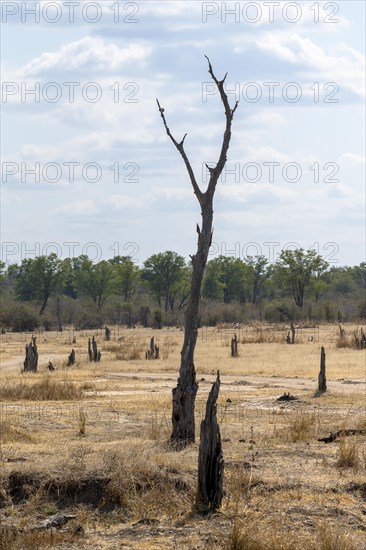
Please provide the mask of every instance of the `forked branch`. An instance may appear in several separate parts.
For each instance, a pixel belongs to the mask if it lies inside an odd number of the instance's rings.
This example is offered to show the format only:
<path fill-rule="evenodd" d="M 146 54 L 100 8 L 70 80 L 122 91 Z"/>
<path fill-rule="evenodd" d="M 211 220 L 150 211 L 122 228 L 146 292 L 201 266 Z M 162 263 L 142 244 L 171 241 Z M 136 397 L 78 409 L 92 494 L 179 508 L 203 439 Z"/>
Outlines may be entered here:
<path fill-rule="evenodd" d="M 159 111 L 167 134 L 179 152 L 183 159 L 189 175 L 194 192 L 202 208 L 205 201 L 206 195 L 212 201 L 217 182 L 225 165 L 227 158 L 227 152 L 229 147 L 231 136 L 231 127 L 234 114 L 238 106 L 238 101 L 236 101 L 235 106 L 231 108 L 224 88 L 224 84 L 227 74 L 227 72 L 222 80 L 218 80 L 213 71 L 209 58 L 205 55 L 208 62 L 209 72 L 219 91 L 222 102 L 224 106 L 226 120 L 226 124 L 219 159 L 215 167 L 210 167 L 206 164 L 210 174 L 210 180 L 206 192 L 202 192 L 198 184 L 193 170 L 184 148 L 184 142 L 187 135 L 186 133 L 179 143 L 172 134 L 166 120 L 165 111 L 161 106 L 158 99 L 156 99 Z"/>

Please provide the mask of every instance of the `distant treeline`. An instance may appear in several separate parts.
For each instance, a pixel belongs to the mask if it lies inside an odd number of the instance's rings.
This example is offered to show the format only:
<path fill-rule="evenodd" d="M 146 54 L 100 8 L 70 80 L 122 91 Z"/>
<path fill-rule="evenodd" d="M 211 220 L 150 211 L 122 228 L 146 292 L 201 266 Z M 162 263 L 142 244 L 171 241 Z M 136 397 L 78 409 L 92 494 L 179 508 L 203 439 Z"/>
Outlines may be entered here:
<path fill-rule="evenodd" d="M 6 265 L 1 262 L 1 327 L 15 331 L 31 331 L 39 327 L 62 330 L 62 324 L 74 325 L 78 328 L 98 328 L 107 323 L 145 326 L 182 325 L 190 290 L 191 264 L 173 250 L 151 255 L 140 268 L 129 256 L 119 256 L 95 263 L 85 256 L 61 260 L 54 254 L 25 259 L 20 264 Z M 365 291 L 366 287 L 366 261 L 354 267 L 332 267 L 313 250 L 283 250 L 277 261 L 271 264 L 264 256 L 249 256 L 243 259 L 220 255 L 207 263 L 203 284 L 200 311 L 200 325 L 214 325 L 221 322 L 243 322 L 257 320 L 280 322 L 299 320 L 338 322 L 356 321 L 366 319 Z"/>

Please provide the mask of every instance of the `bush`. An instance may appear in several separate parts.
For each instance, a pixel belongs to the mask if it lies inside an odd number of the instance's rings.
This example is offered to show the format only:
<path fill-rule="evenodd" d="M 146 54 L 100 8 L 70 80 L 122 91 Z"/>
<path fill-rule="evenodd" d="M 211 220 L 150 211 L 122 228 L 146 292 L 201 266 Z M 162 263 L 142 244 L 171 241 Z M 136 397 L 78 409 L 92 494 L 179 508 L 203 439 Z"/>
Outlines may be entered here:
<path fill-rule="evenodd" d="M 0 314 L 0 319 L 1 325 L 14 331 L 23 332 L 32 332 L 40 326 L 40 318 L 30 305 L 15 303 L 3 308 Z"/>

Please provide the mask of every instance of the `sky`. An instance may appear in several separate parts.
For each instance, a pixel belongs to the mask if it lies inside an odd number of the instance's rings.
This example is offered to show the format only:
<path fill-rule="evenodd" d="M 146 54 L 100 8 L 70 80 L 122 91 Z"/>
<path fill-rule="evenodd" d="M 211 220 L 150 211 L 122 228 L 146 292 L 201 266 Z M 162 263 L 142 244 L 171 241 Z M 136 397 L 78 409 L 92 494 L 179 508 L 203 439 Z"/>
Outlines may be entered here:
<path fill-rule="evenodd" d="M 95 261 L 128 254 L 139 266 L 152 254 L 172 250 L 187 258 L 196 250 L 196 224 L 202 218 L 184 163 L 164 129 L 155 98 L 159 99 L 171 131 L 179 142 L 186 132 L 185 149 L 203 191 L 208 183 L 206 164 L 215 165 L 219 155 L 225 122 L 223 106 L 208 72 L 207 55 L 219 80 L 226 76 L 226 90 L 232 107 L 238 99 L 226 167 L 219 181 L 214 199 L 214 233 L 209 259 L 220 254 L 238 258 L 263 254 L 272 263 L 284 248 L 313 248 L 333 266 L 356 265 L 365 260 L 365 3 L 361 1 L 316 2 L 259 1 L 255 2 L 143 1 L 62 1 L 18 2 L 1 0 L 2 35 L 1 40 L 2 89 L 1 102 L 1 210 L 2 260 L 9 264 L 54 251 L 61 259 L 86 254 Z"/>

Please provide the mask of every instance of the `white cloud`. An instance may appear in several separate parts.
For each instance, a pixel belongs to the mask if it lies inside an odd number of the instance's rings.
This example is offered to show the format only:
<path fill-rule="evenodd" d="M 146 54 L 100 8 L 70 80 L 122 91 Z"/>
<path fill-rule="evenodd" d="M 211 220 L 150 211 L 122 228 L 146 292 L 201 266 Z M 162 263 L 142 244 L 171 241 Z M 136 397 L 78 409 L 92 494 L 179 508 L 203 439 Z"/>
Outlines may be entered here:
<path fill-rule="evenodd" d="M 61 206 L 55 208 L 54 213 L 69 217 L 88 216 L 92 216 L 98 213 L 98 208 L 95 203 L 95 199 L 86 199 L 84 200 L 79 200 L 66 203 Z"/>
<path fill-rule="evenodd" d="M 77 70 L 83 68 L 89 71 L 96 69 L 102 71 L 116 71 L 139 62 L 145 61 L 151 54 L 152 50 L 151 46 L 146 46 L 139 44 L 130 43 L 126 48 L 120 48 L 112 43 L 108 43 L 101 38 L 87 36 L 76 41 L 63 45 L 58 51 L 50 52 L 46 52 L 31 61 L 21 68 L 18 72 L 19 77 L 34 77 L 55 69 L 59 70 L 68 71 Z"/>
<path fill-rule="evenodd" d="M 317 74 L 323 80 L 327 78 L 344 86 L 361 96 L 365 94 L 364 78 L 365 70 L 365 56 L 356 50 L 342 44 L 335 48 L 334 54 L 328 54 L 319 46 L 313 42 L 310 38 L 301 36 L 295 32 L 278 31 L 265 33 L 258 39 L 255 42 L 258 48 L 282 60 L 311 70 L 313 75 Z"/>
<path fill-rule="evenodd" d="M 365 164 L 366 159 L 364 155 L 357 155 L 353 153 L 349 152 L 345 152 L 347 153 L 343 153 L 340 157 L 340 164 L 345 167 L 352 167 L 361 166 Z"/>

